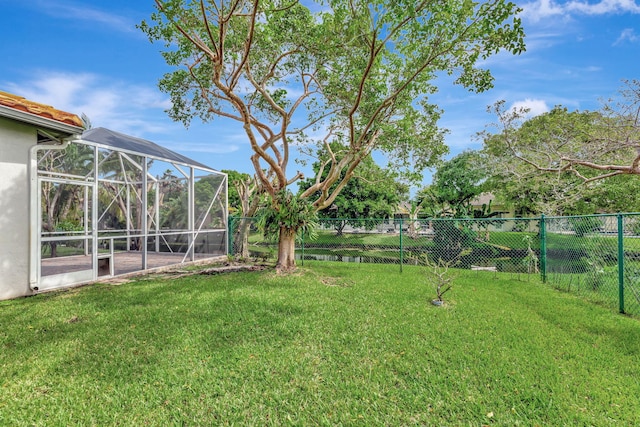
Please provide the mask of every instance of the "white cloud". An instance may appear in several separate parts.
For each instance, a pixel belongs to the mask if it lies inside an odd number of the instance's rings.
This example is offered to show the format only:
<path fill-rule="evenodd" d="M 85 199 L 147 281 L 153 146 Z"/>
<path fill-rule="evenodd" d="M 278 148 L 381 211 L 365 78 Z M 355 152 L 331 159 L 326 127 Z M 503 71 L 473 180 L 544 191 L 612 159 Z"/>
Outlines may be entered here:
<path fill-rule="evenodd" d="M 53 17 L 66 19 L 78 22 L 87 22 L 107 27 L 122 32 L 137 32 L 135 26 L 136 22 L 126 17 L 83 5 L 76 5 L 69 2 L 53 2 L 40 0 L 35 3 L 36 9 L 41 12 Z"/>
<path fill-rule="evenodd" d="M 634 43 L 640 41 L 640 35 L 636 34 L 634 30 L 635 29 L 628 28 L 624 29 L 618 38 L 613 44 L 614 46 L 623 43 L 624 41 L 628 41 Z"/>
<path fill-rule="evenodd" d="M 100 75 L 87 73 L 69 73 L 45 71 L 41 70 L 35 77 L 19 82 L 0 82 L 0 88 L 33 101 L 53 106 L 58 109 L 79 115 L 84 113 L 88 116 L 93 127 L 105 127 L 119 132 L 153 141 L 172 150 L 189 155 L 193 158 L 204 163 L 215 163 L 209 158 L 236 153 L 248 147 L 246 134 L 223 131 L 219 126 L 217 132 L 196 130 L 204 126 L 195 122 L 189 129 L 185 129 L 182 124 L 173 122 L 164 111 L 171 105 L 169 99 L 152 87 L 141 86 L 119 81 L 114 81 Z"/>
<path fill-rule="evenodd" d="M 544 100 L 527 98 L 521 101 L 517 101 L 512 104 L 510 108 L 512 110 L 519 110 L 524 109 L 528 110 L 527 117 L 533 117 L 547 112 L 550 110 L 547 104 Z"/>
<path fill-rule="evenodd" d="M 60 109 L 67 109 L 74 105 L 73 101 L 84 88 L 90 86 L 96 78 L 90 74 L 82 73 L 75 74 L 55 73 L 43 72 L 38 73 L 43 76 L 21 84 L 8 84 L 10 90 L 28 99 L 45 104 L 52 105 Z"/>
<path fill-rule="evenodd" d="M 587 72 L 597 72 L 602 71 L 602 67 L 598 66 L 589 66 L 585 68 L 586 73 Z"/>
<path fill-rule="evenodd" d="M 525 38 L 527 52 L 529 53 L 536 50 L 547 49 L 552 47 L 558 44 L 565 35 L 564 33 L 557 31 L 541 31 L 537 32 L 532 32 L 531 34 L 527 34 Z"/>
<path fill-rule="evenodd" d="M 547 17 L 553 16 L 564 15 L 565 13 L 562 7 L 558 5 L 552 0 L 537 0 L 533 2 L 527 3 L 522 5 L 523 11 L 522 15 L 528 18 L 535 22 L 536 22 Z"/>
<path fill-rule="evenodd" d="M 586 1 L 573 1 L 566 3 L 565 8 L 569 11 L 574 11 L 589 15 L 598 15 L 618 13 L 640 13 L 640 5 L 637 5 L 634 0 L 603 0 L 597 3 L 590 3 Z"/>
<path fill-rule="evenodd" d="M 640 6 L 633 0 L 604 0 L 594 3 L 576 0 L 561 4 L 552 0 L 536 0 L 529 3 L 523 4 L 523 16 L 535 22 L 551 17 L 560 17 L 566 19 L 570 19 L 571 14 L 598 15 L 628 13 L 640 13 Z"/>
<path fill-rule="evenodd" d="M 2 84 L 8 91 L 34 101 L 49 105 L 78 115 L 86 113 L 94 127 L 105 127 L 136 136 L 141 136 L 148 132 L 159 133 L 168 127 L 166 115 L 162 111 L 170 106 L 170 101 L 156 90 L 148 87 L 110 80 L 98 75 L 86 73 L 66 73 L 41 70 L 36 77 L 17 83 L 8 83 Z"/>

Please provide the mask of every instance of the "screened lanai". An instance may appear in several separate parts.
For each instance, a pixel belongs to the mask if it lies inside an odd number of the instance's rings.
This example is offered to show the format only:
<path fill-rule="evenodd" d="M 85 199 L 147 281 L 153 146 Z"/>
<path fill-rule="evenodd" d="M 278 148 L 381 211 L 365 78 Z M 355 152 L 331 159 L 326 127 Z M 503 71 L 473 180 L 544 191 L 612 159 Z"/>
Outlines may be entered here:
<path fill-rule="evenodd" d="M 32 192 L 32 201 L 39 208 L 31 210 L 41 217 L 35 219 L 40 226 L 39 233 L 33 233 L 32 256 L 38 290 L 46 290 L 77 283 L 93 281 L 105 276 L 115 276 L 227 255 L 227 176 L 222 173 L 151 142 L 102 128 L 96 128 L 84 132 L 80 137 L 62 144 L 39 143 L 32 156 L 32 169 L 36 167 L 37 191 Z"/>

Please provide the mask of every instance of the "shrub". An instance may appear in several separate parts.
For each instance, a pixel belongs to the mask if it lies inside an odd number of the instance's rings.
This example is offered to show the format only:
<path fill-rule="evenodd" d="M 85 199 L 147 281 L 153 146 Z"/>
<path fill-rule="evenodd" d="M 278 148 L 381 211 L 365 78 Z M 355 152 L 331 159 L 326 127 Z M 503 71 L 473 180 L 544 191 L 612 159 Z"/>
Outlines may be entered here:
<path fill-rule="evenodd" d="M 603 224 L 602 218 L 594 216 L 584 216 L 582 217 L 573 217 L 569 218 L 569 223 L 575 234 L 579 237 L 598 231 L 602 228 Z"/>

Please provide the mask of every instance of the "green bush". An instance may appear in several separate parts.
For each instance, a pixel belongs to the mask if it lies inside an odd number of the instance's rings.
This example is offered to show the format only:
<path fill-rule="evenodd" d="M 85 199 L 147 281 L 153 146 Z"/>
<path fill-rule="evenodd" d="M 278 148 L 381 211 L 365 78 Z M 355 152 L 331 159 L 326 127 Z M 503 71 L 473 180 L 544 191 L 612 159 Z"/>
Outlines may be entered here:
<path fill-rule="evenodd" d="M 594 216 L 585 216 L 583 217 L 575 217 L 569 218 L 569 222 L 573 230 L 577 236 L 581 237 L 588 234 L 598 231 L 602 228 L 603 224 L 602 218 Z"/>
<path fill-rule="evenodd" d="M 627 227 L 627 230 L 630 230 L 632 234 L 636 236 L 640 235 L 640 217 L 631 217 L 629 222 L 626 227 Z"/>
<path fill-rule="evenodd" d="M 460 252 L 466 248 L 473 246 L 476 233 L 468 227 L 466 222 L 455 221 L 451 220 L 434 220 L 432 226 L 435 232 L 433 240 L 434 246 L 434 253 L 437 259 L 441 259 L 445 261 L 449 261 L 457 257 Z"/>

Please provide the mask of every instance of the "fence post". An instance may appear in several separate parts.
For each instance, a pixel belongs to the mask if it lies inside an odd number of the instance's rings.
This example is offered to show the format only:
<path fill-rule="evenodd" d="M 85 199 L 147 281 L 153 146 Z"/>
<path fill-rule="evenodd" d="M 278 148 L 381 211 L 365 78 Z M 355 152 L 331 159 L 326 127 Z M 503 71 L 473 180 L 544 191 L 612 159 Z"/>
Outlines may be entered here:
<path fill-rule="evenodd" d="M 302 249 L 301 258 L 301 265 L 304 266 L 304 258 L 305 240 L 305 235 L 304 228 L 302 232 L 301 251 Z"/>
<path fill-rule="evenodd" d="M 404 219 L 400 218 L 400 255 L 400 270 L 401 274 L 403 270 L 403 225 L 403 220 Z"/>
<path fill-rule="evenodd" d="M 624 305 L 624 243 L 623 239 L 624 235 L 624 219 L 622 214 L 617 214 L 618 230 L 618 274 L 619 296 L 619 310 L 620 314 L 625 312 Z"/>
<path fill-rule="evenodd" d="M 546 283 L 547 258 L 546 239 L 546 223 L 544 214 L 541 214 L 539 226 L 540 232 L 540 262 L 541 276 L 543 283 Z"/>

